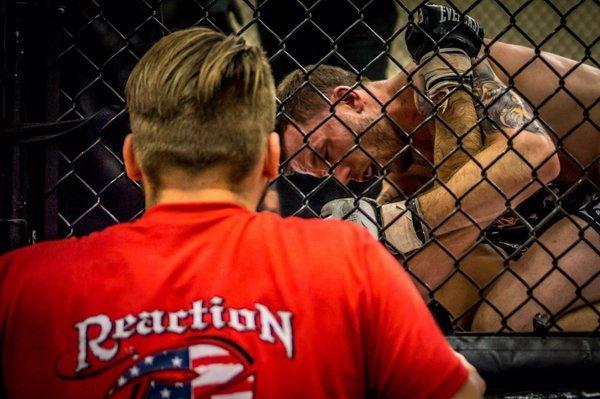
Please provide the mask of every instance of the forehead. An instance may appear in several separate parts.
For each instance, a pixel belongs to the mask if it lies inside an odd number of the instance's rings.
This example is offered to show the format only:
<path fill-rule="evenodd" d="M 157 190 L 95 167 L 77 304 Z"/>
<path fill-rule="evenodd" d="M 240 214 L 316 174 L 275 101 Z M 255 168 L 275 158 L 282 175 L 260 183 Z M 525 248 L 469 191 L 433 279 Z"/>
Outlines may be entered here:
<path fill-rule="evenodd" d="M 311 146 L 322 145 L 323 141 L 344 142 L 349 138 L 353 138 L 354 134 L 351 129 L 352 124 L 348 125 L 350 121 L 341 122 L 335 117 L 328 112 L 323 112 L 310 120 L 303 124 L 295 124 L 289 123 L 286 127 L 283 133 L 284 150 L 289 154 L 293 153 L 308 142 Z"/>
<path fill-rule="evenodd" d="M 307 124 L 299 125 L 288 124 L 283 133 L 284 151 L 288 160 L 291 156 L 290 165 L 294 171 L 306 173 L 313 173 L 317 169 L 325 165 L 320 165 L 321 162 L 315 158 L 314 152 L 322 153 L 327 140 L 331 136 L 333 127 L 330 120 L 324 121 L 318 117 L 316 121 L 309 121 Z M 309 144 L 312 150 L 308 148 L 307 144 Z"/>
<path fill-rule="evenodd" d="M 331 120 L 323 121 L 327 116 L 322 117 L 316 117 L 304 124 L 295 124 L 289 123 L 283 133 L 285 150 L 287 154 L 291 154 L 295 152 L 307 142 L 314 146 L 331 134 Z"/>

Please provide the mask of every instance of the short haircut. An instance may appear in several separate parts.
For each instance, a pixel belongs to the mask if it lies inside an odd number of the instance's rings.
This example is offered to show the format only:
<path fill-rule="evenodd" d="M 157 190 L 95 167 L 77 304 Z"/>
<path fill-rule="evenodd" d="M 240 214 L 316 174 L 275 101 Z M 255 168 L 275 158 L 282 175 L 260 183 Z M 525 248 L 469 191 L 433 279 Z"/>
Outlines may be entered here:
<path fill-rule="evenodd" d="M 199 174 L 212 167 L 225 166 L 229 185 L 233 188 L 249 173 L 258 161 L 261 147 L 265 142 L 267 134 L 274 130 L 276 108 L 274 84 L 269 64 L 262 50 L 257 47 L 248 45 L 239 37 L 229 36 L 204 28 L 193 28 L 175 32 L 161 39 L 142 57 L 133 70 L 128 80 L 125 92 L 134 140 L 134 150 L 143 172 L 153 184 L 160 186 L 162 173 L 173 167 L 190 175 Z"/>
<path fill-rule="evenodd" d="M 316 115 L 328 107 L 323 95 L 330 99 L 335 86 L 354 86 L 358 80 L 356 74 L 336 66 L 324 65 L 315 66 L 311 65 L 306 68 L 308 74 L 299 69 L 292 72 L 281 81 L 277 88 L 278 99 L 282 102 L 281 111 L 295 122 L 301 124 L 305 124 Z M 290 121 L 281 114 L 277 120 L 276 131 L 282 135 Z"/>

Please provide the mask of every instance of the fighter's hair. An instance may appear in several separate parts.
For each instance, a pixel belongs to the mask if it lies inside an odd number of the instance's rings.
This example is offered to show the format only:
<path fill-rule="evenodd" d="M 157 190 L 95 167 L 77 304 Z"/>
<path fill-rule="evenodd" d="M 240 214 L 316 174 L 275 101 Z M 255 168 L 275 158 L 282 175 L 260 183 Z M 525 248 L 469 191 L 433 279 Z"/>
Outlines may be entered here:
<path fill-rule="evenodd" d="M 257 47 L 248 45 L 239 37 L 226 35 L 204 28 L 192 28 L 175 32 L 161 39 L 146 53 L 134 68 L 128 80 L 125 91 L 134 141 L 134 150 L 143 171 L 153 184 L 160 186 L 162 174 L 169 168 L 176 168 L 191 175 L 195 175 L 213 167 L 223 167 L 228 172 L 226 177 L 233 189 L 240 180 L 244 178 L 256 163 L 267 134 L 273 131 L 275 119 L 275 88 L 269 64 L 262 50 Z"/>
<path fill-rule="evenodd" d="M 306 67 L 306 73 L 298 69 L 287 75 L 279 84 L 277 88 L 277 95 L 281 104 L 279 116 L 276 123 L 276 130 L 283 138 L 282 134 L 290 123 L 288 118 L 299 124 L 304 124 L 319 113 L 328 108 L 328 102 L 323 97 L 330 98 L 335 86 L 353 86 L 357 81 L 357 75 L 339 67 L 324 64 L 319 66 L 313 65 Z M 367 81 L 363 77 L 362 81 Z"/>

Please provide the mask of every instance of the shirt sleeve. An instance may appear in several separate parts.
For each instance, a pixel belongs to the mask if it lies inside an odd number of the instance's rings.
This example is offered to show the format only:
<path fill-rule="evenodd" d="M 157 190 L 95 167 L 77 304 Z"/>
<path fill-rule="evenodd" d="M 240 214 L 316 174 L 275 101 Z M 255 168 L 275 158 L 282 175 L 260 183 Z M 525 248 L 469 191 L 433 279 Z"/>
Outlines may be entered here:
<path fill-rule="evenodd" d="M 377 397 L 386 398 L 448 398 L 453 396 L 467 380 L 468 372 L 445 339 L 413 283 L 403 268 L 382 245 L 369 237 L 365 237 L 362 255 L 367 268 L 367 279 L 365 293 L 366 306 L 364 315 L 368 390 Z"/>

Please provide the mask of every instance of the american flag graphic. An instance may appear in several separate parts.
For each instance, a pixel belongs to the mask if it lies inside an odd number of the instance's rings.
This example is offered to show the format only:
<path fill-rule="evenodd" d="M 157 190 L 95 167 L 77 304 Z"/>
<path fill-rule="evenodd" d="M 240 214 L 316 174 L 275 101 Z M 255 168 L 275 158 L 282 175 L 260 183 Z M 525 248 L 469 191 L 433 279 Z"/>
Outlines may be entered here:
<path fill-rule="evenodd" d="M 220 341 L 209 341 L 195 344 L 191 346 L 164 350 L 141 357 L 124 372 L 120 376 L 108 392 L 107 397 L 116 396 L 120 393 L 131 392 L 130 396 L 135 398 L 156 399 L 252 399 L 254 395 L 255 378 L 249 359 L 240 354 L 239 350 L 232 346 Z"/>

